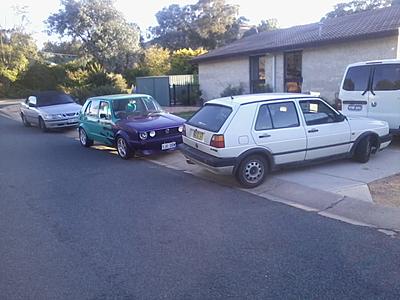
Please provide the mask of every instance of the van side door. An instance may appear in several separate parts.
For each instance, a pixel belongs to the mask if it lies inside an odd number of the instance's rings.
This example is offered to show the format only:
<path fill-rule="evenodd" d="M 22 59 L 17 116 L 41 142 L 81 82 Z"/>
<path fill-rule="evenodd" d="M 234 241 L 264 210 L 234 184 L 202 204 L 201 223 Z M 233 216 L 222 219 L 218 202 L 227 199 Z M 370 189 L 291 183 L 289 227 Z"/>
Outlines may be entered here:
<path fill-rule="evenodd" d="M 368 114 L 368 104 L 370 93 L 369 89 L 371 73 L 372 73 L 372 67 L 368 65 L 364 65 L 360 66 L 353 66 L 348 68 L 344 77 L 340 91 L 339 97 L 342 102 L 342 112 L 346 115 L 358 116 L 362 116 L 366 117 Z"/>
<path fill-rule="evenodd" d="M 371 90 L 371 94 L 369 98 L 369 104 L 368 117 L 380 120 L 388 121 L 390 129 L 400 129 L 400 64 L 383 64 L 381 65 L 376 65 L 374 69 Z"/>
<path fill-rule="evenodd" d="M 284 101 L 286 102 L 270 103 L 272 104 L 264 103 L 259 105 L 255 121 L 252 128 L 252 135 L 256 144 L 268 150 L 273 156 L 276 165 L 302 161 L 304 162 L 306 150 L 306 135 L 303 126 L 301 126 L 297 109 L 295 103 L 292 101 Z"/>

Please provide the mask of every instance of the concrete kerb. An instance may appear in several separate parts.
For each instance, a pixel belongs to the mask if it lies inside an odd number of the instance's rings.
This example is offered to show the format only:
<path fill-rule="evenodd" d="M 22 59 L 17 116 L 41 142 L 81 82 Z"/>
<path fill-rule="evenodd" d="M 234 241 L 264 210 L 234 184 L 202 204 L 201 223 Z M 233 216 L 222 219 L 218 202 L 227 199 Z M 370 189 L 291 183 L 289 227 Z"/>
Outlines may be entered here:
<path fill-rule="evenodd" d="M 338 220 L 355 225 L 375 228 L 384 233 L 392 237 L 400 232 L 400 208 L 395 208 L 387 207 L 337 194 L 312 188 L 271 176 L 267 179 L 266 183 L 254 189 L 243 189 L 238 186 L 233 178 L 229 176 L 219 176 L 211 173 L 196 166 L 187 164 L 182 154 L 175 153 L 180 156 L 171 155 L 155 156 L 142 158 L 159 165 L 181 171 L 203 179 L 234 188 L 253 194 L 272 201 L 277 202 L 310 212 L 317 213 L 322 216 Z M 0 114 L 11 119 L 19 121 L 19 116 L 14 104 L 0 109 Z M 67 135 L 72 138 L 76 138 L 74 134 Z"/>

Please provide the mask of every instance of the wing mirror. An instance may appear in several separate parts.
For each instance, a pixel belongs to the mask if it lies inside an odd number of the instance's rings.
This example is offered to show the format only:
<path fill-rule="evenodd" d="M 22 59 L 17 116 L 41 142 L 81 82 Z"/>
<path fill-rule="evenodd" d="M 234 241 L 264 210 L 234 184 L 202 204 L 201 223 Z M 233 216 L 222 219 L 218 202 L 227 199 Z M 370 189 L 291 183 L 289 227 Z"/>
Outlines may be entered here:
<path fill-rule="evenodd" d="M 37 98 L 34 96 L 29 96 L 28 99 L 28 106 L 31 107 L 36 107 L 37 103 Z"/>
<path fill-rule="evenodd" d="M 106 113 L 100 113 L 100 119 L 108 119 L 108 117 Z"/>

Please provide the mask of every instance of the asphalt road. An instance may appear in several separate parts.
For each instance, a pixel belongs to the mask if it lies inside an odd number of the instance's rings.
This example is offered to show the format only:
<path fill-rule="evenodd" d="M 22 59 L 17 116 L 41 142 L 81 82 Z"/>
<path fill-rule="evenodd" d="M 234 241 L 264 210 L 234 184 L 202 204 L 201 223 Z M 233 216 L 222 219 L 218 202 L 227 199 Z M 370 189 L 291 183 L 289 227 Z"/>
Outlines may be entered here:
<path fill-rule="evenodd" d="M 372 229 L 353 226 L 263 199 L 238 190 L 225 187 L 141 160 L 124 161 L 107 151 L 82 148 L 78 142 L 59 133 L 41 133 L 37 128 L 24 128 L 20 123 L 0 117 L 0 299 L 239 299 L 400 299 L 400 240 L 391 238 Z"/>

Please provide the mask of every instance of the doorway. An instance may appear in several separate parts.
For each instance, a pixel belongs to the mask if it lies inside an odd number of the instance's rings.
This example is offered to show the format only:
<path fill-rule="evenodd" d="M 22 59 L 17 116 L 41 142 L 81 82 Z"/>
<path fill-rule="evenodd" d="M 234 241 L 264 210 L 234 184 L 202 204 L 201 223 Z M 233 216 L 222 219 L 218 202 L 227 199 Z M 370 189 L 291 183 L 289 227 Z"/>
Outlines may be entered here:
<path fill-rule="evenodd" d="M 301 93 L 303 80 L 302 75 L 302 51 L 294 51 L 292 52 L 288 52 L 284 53 L 284 88 L 285 92 Z"/>

